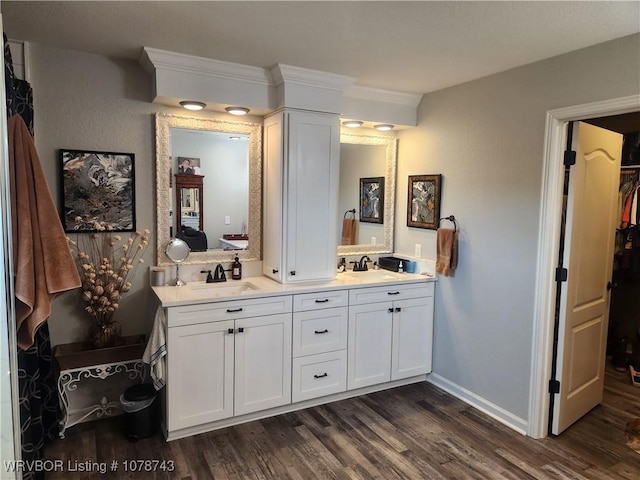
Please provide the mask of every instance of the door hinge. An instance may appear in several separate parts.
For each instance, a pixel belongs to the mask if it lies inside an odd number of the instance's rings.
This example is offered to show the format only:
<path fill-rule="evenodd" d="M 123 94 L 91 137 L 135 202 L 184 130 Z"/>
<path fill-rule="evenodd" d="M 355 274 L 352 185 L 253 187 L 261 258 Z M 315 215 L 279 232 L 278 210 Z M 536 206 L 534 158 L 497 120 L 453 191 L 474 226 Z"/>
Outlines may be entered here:
<path fill-rule="evenodd" d="M 563 282 L 567 281 L 568 275 L 568 271 L 567 269 L 562 267 L 558 267 L 557 269 L 556 267 L 555 281 L 558 282 Z"/>
<path fill-rule="evenodd" d="M 567 166 L 571 166 L 576 164 L 576 151 L 568 150 L 564 152 L 564 165 Z"/>
<path fill-rule="evenodd" d="M 557 380 L 550 380 L 549 383 L 549 393 L 556 394 L 558 394 L 560 391 L 560 382 Z"/>

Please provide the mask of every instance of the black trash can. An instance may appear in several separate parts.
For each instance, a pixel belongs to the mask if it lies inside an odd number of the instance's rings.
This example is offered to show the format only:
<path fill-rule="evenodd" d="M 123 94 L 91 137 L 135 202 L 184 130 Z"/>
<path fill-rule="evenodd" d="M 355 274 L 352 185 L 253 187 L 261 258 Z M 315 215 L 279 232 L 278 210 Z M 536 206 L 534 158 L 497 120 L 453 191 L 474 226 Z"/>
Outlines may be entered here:
<path fill-rule="evenodd" d="M 157 431 L 159 422 L 159 411 L 156 391 L 152 384 L 140 384 L 127 388 L 120 398 L 124 413 L 123 418 L 124 431 L 125 437 L 132 441 L 134 441 L 151 436 Z"/>

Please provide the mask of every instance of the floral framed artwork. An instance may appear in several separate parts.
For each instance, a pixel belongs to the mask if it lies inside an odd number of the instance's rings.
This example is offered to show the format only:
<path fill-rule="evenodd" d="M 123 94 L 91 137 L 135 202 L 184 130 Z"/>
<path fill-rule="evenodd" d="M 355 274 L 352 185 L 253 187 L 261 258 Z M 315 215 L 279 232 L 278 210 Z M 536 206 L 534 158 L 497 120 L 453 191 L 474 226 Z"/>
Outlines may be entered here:
<path fill-rule="evenodd" d="M 417 175 L 409 176 L 408 187 L 407 218 L 407 226 L 414 227 L 437 230 L 440 216 L 441 182 L 441 174 L 435 175 Z"/>
<path fill-rule="evenodd" d="M 360 222 L 377 223 L 382 224 L 384 220 L 383 218 L 384 206 L 384 177 L 372 177 L 368 178 L 360 178 Z"/>
<path fill-rule="evenodd" d="M 62 186 L 61 216 L 65 232 L 94 232 L 107 230 L 114 231 L 135 231 L 135 188 L 134 153 L 124 153 L 60 149 L 60 159 Z"/>

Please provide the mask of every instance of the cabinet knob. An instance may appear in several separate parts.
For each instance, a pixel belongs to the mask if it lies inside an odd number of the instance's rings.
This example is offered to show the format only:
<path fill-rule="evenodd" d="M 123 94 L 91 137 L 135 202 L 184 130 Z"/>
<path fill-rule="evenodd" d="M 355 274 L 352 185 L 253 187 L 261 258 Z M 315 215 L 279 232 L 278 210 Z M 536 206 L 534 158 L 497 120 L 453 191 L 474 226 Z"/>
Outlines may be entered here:
<path fill-rule="evenodd" d="M 277 269 L 272 269 L 272 273 L 274 274 L 276 274 L 280 271 Z"/>
<path fill-rule="evenodd" d="M 401 312 L 401 307 L 396 307 L 395 310 L 395 312 Z"/>
<path fill-rule="evenodd" d="M 317 334 L 323 334 L 328 333 L 328 329 L 326 329 L 319 331 L 320 330 L 315 330 L 314 333 Z"/>
<path fill-rule="evenodd" d="M 324 372 L 326 373 L 324 373 L 320 375 L 315 375 L 314 373 L 314 378 L 316 379 L 323 378 L 328 376 L 328 373 Z"/>
<path fill-rule="evenodd" d="M 388 308 L 388 313 L 393 313 L 394 309 L 392 308 Z"/>
<path fill-rule="evenodd" d="M 244 332 L 244 328 L 243 327 L 239 327 L 237 330 L 238 333 L 242 333 Z"/>
<path fill-rule="evenodd" d="M 297 275 L 296 274 L 296 271 L 294 270 L 295 271 L 290 271 L 290 275 L 293 276 Z"/>
<path fill-rule="evenodd" d="M 234 333 L 234 329 L 233 328 L 229 328 L 228 330 L 228 334 L 232 334 Z"/>

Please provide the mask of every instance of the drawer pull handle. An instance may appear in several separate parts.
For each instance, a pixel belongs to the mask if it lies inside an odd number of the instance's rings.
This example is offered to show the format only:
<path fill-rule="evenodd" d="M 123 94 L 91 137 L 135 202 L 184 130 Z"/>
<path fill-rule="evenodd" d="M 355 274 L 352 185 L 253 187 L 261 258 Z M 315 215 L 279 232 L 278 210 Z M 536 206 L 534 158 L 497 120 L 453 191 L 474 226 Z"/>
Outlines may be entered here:
<path fill-rule="evenodd" d="M 323 378 L 328 376 L 328 375 L 326 372 L 320 375 L 314 375 L 315 380 L 316 379 Z"/>
<path fill-rule="evenodd" d="M 243 310 L 243 309 L 241 306 L 240 308 L 234 309 L 227 309 L 228 314 L 229 313 L 233 313 L 242 312 Z"/>
<path fill-rule="evenodd" d="M 316 303 L 325 303 L 329 302 L 329 299 L 324 299 L 320 300 L 316 299 L 315 302 Z"/>
<path fill-rule="evenodd" d="M 394 309 L 392 308 L 388 308 L 388 313 L 393 313 Z"/>
<path fill-rule="evenodd" d="M 233 328 L 229 328 L 228 330 L 228 334 L 232 334 L 234 333 L 234 329 Z"/>
<path fill-rule="evenodd" d="M 398 291 L 394 291 L 396 292 L 388 292 L 388 295 L 398 295 L 401 293 Z"/>
<path fill-rule="evenodd" d="M 244 332 L 244 328 L 243 327 L 239 327 L 237 330 L 238 333 L 242 333 Z"/>
<path fill-rule="evenodd" d="M 277 269 L 272 269 L 272 272 L 274 275 L 278 273 L 280 271 Z"/>
<path fill-rule="evenodd" d="M 315 330 L 314 333 L 317 334 L 324 334 L 329 332 L 328 329 L 325 329 L 321 331 Z"/>
<path fill-rule="evenodd" d="M 401 307 L 396 307 L 395 310 L 395 312 L 401 312 Z"/>

